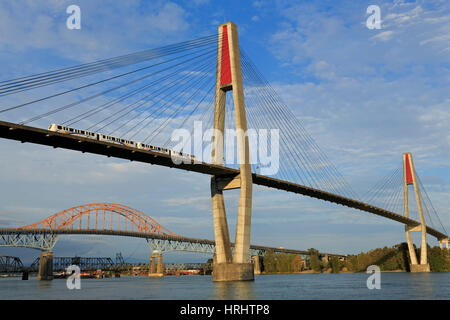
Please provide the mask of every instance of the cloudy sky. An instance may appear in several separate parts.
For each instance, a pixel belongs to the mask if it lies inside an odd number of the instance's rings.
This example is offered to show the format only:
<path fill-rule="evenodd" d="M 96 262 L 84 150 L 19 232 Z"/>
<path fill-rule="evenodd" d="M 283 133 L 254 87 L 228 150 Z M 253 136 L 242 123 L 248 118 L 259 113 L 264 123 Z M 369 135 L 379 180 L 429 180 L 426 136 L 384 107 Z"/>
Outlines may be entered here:
<path fill-rule="evenodd" d="M 327 155 L 358 193 L 363 194 L 379 180 L 398 166 L 403 152 L 412 152 L 417 170 L 445 227 L 450 229 L 450 4 L 446 1 L 250 1 L 158 1 L 34 1 L 0 1 L 0 81 L 34 73 L 120 55 L 214 34 L 221 23 L 231 20 L 238 25 L 241 45 Z M 41 146 L 0 140 L 0 167 L 1 186 L 0 227 L 17 227 L 35 222 L 62 210 L 82 204 L 98 202 L 111 202 L 124 204 L 145 212 L 173 232 L 186 236 L 213 239 L 209 177 L 191 173 Z M 356 253 L 377 247 L 394 245 L 405 240 L 403 225 L 376 216 L 284 192 L 254 187 L 251 243 L 300 249 L 315 248 L 327 252 Z M 78 236 L 62 238 L 55 248 L 55 256 L 113 256 L 120 250 L 125 258 L 147 260 L 149 253 L 144 240 Z M 81 9 L 81 30 L 68 30 L 66 7 L 76 3 Z M 238 192 L 232 190 L 226 195 L 231 234 L 234 239 Z M 381 29 L 367 29 L 366 22 L 369 16 L 366 12 L 368 5 L 378 5 L 381 10 Z M 40 252 L 25 249 L 1 248 L 0 253 L 18 255 L 28 262 Z M 184 253 L 171 253 L 166 258 L 175 261 L 203 261 L 208 257 Z M 429 237 L 431 246 L 438 243 Z"/>

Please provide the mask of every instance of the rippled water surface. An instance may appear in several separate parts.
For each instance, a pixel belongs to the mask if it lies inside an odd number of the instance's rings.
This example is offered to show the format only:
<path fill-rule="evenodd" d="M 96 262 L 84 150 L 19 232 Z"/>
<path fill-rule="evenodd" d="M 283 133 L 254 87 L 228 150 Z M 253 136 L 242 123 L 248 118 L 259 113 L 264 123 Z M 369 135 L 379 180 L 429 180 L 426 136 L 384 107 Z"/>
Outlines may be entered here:
<path fill-rule="evenodd" d="M 280 275 L 257 275 L 254 282 L 213 283 L 210 276 L 167 276 L 163 278 L 131 277 L 100 279 L 81 279 L 81 290 L 68 290 L 64 279 L 56 279 L 52 281 L 38 281 L 34 276 L 25 282 L 19 278 L 0 278 L 0 299 L 99 299 L 198 299 L 202 300 L 213 299 L 273 299 L 277 300 L 300 299 L 450 299 L 450 273 L 426 273 L 422 274 L 400 273 L 381 273 L 381 290 L 368 290 L 366 283 L 369 275 L 364 273 L 356 274 L 302 274 Z"/>

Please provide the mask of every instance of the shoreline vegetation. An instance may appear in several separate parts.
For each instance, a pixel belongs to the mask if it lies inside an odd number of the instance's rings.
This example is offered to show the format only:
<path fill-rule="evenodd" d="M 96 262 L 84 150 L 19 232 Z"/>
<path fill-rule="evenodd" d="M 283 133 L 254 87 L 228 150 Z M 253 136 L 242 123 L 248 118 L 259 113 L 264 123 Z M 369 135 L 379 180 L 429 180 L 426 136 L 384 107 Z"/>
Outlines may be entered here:
<path fill-rule="evenodd" d="M 391 247 L 379 248 L 364 252 L 354 255 L 350 255 L 343 261 L 336 257 L 331 257 L 327 260 L 325 259 L 319 260 L 319 251 L 313 248 L 308 250 L 310 254 L 307 260 L 302 259 L 300 255 L 281 253 L 276 254 L 272 251 L 267 251 L 265 255 L 260 259 L 261 270 L 261 274 L 279 274 L 332 273 L 351 273 L 366 272 L 368 266 L 373 265 L 379 266 L 381 272 L 410 272 L 408 247 L 406 243 L 401 243 Z M 428 246 L 428 261 L 430 265 L 431 272 L 450 272 L 450 250 L 445 248 L 433 247 Z M 417 256 L 420 257 L 420 249 L 416 249 Z"/>

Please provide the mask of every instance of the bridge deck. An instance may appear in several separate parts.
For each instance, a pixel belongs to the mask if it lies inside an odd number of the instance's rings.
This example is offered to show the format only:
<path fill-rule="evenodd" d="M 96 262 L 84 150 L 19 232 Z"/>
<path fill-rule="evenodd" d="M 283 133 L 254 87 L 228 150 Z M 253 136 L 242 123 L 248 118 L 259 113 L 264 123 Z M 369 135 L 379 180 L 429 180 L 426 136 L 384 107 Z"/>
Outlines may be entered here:
<path fill-rule="evenodd" d="M 148 238 L 184 242 L 204 244 L 215 246 L 215 241 L 206 239 L 202 239 L 168 235 L 163 235 L 154 233 L 150 233 L 127 231 L 81 229 L 68 230 L 30 229 L 23 229 L 19 228 L 15 229 L 10 229 L 0 228 L 0 235 L 21 234 L 49 234 L 70 235 L 68 234 L 77 235 L 104 235 L 121 236 L 141 238 Z M 257 245 L 250 245 L 251 249 L 268 251 L 269 250 L 279 253 L 289 253 L 305 255 L 309 255 L 309 251 L 291 249 L 270 247 Z M 326 255 L 333 256 L 344 257 L 347 255 L 328 253 L 318 253 L 321 255 Z M 234 242 L 230 244 L 234 247 Z"/>
<path fill-rule="evenodd" d="M 54 132 L 48 130 L 0 121 L 0 137 L 8 139 L 50 146 L 73 150 L 112 157 L 153 164 L 211 175 L 226 176 L 231 176 L 239 174 L 239 170 L 217 165 L 205 163 L 187 163 L 175 164 L 169 155 L 137 149 L 116 144 L 104 142 L 82 137 L 75 136 Z M 253 174 L 253 183 L 259 185 L 304 195 L 357 209 L 381 216 L 389 219 L 397 221 L 412 227 L 420 225 L 420 222 L 369 204 L 335 194 L 286 181 L 256 174 Z M 447 239 L 450 237 L 436 230 L 427 226 L 427 233 L 435 237 L 439 240 Z"/>

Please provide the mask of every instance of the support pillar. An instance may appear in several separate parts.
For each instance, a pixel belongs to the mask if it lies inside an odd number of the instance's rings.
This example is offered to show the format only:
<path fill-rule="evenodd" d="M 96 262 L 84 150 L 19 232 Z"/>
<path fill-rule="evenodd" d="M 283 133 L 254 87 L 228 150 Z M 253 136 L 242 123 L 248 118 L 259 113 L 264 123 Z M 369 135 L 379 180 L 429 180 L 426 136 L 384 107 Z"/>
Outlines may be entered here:
<path fill-rule="evenodd" d="M 253 256 L 252 259 L 253 264 L 254 268 L 254 274 L 257 275 L 261 274 L 260 259 L 261 258 L 257 255 L 255 256 Z"/>
<path fill-rule="evenodd" d="M 240 167 L 240 174 L 235 177 L 226 177 L 212 176 L 211 181 L 211 191 L 216 249 L 216 261 L 213 265 L 213 281 L 254 280 L 253 265 L 249 262 L 250 254 L 250 237 L 252 194 L 252 177 L 250 161 L 244 98 L 237 27 L 234 23 L 229 22 L 219 26 L 219 33 L 217 57 L 216 91 L 215 100 L 213 148 L 212 153 L 212 163 L 223 166 L 226 92 L 232 90 L 235 111 L 238 155 Z M 237 220 L 234 254 L 232 254 L 224 201 L 223 190 L 240 188 L 240 195 Z"/>
<path fill-rule="evenodd" d="M 406 237 L 410 256 L 410 272 L 430 272 L 430 267 L 427 261 L 426 227 L 420 195 L 412 157 L 411 153 L 404 153 L 403 156 L 404 186 L 404 206 L 405 216 L 409 217 L 408 206 L 408 185 L 413 185 L 421 223 L 419 226 L 405 226 Z M 420 264 L 419 264 L 411 237 L 410 232 L 414 231 L 421 231 L 421 245 Z"/>
<path fill-rule="evenodd" d="M 151 277 L 163 277 L 163 270 L 162 257 L 162 253 L 152 253 L 150 259 L 150 267 L 148 276 Z"/>
<path fill-rule="evenodd" d="M 53 253 L 51 252 L 41 252 L 40 256 L 40 260 L 38 272 L 38 280 L 53 280 Z"/>
<path fill-rule="evenodd" d="M 157 255 L 157 268 L 156 273 L 159 274 L 163 275 L 164 271 L 163 261 L 162 257 L 162 253 L 161 253 Z"/>

